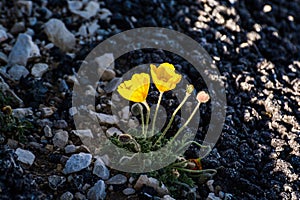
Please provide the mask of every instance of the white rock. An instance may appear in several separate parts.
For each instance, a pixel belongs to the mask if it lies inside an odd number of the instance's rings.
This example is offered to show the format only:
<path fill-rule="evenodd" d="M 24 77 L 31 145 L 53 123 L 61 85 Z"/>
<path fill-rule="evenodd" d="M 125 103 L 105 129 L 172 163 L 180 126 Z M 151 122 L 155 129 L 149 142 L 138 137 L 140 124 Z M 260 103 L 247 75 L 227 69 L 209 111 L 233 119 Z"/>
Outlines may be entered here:
<path fill-rule="evenodd" d="M 112 115 L 105 114 L 101 113 L 97 113 L 96 115 L 100 122 L 103 123 L 112 124 L 110 125 L 115 124 L 117 124 L 119 120 L 118 119 L 116 116 Z"/>
<path fill-rule="evenodd" d="M 173 198 L 169 195 L 164 195 L 162 199 L 160 200 L 176 200 Z"/>
<path fill-rule="evenodd" d="M 101 8 L 103 9 L 100 9 L 100 19 L 103 20 L 107 18 L 112 15 L 111 11 L 105 8 Z"/>
<path fill-rule="evenodd" d="M 98 20 L 96 20 L 91 23 L 93 24 L 91 24 L 87 27 L 88 29 L 89 35 L 91 36 L 95 35 L 94 34 L 100 27 L 98 24 Z"/>
<path fill-rule="evenodd" d="M 85 129 L 87 130 L 73 130 L 72 133 L 79 137 L 81 140 L 81 141 L 85 143 L 85 142 L 83 141 L 92 139 L 94 138 L 93 134 L 90 129 Z"/>
<path fill-rule="evenodd" d="M 35 159 L 35 155 L 31 152 L 27 150 L 25 150 L 18 148 L 15 152 L 18 157 L 17 160 L 18 160 L 23 163 L 25 164 L 32 165 Z"/>
<path fill-rule="evenodd" d="M 87 194 L 87 198 L 90 200 L 104 200 L 106 196 L 106 192 L 105 191 L 106 187 L 104 182 L 103 180 L 99 180 L 88 192 Z"/>
<path fill-rule="evenodd" d="M 140 176 L 135 185 L 134 184 L 134 189 L 138 190 L 142 188 L 144 184 L 145 185 L 154 188 L 158 193 L 161 196 L 169 194 L 169 192 L 167 188 L 166 188 L 162 182 L 161 186 L 160 187 L 160 183 L 157 179 L 150 177 L 149 179 L 147 175 L 140 175 Z"/>
<path fill-rule="evenodd" d="M 124 195 L 128 195 L 126 196 L 131 195 L 135 193 L 135 190 L 132 188 L 127 188 L 122 191 Z"/>
<path fill-rule="evenodd" d="M 19 81 L 22 77 L 26 77 L 29 73 L 29 72 L 24 66 L 15 64 L 15 65 L 12 66 L 8 71 L 8 73 L 14 80 Z"/>
<path fill-rule="evenodd" d="M 75 197 L 74 196 L 71 192 L 67 191 L 68 192 L 63 193 L 60 198 L 60 200 L 71 200 Z"/>
<path fill-rule="evenodd" d="M 113 127 L 110 128 L 106 130 L 106 135 L 109 137 L 116 135 L 117 136 L 123 133 L 117 128 Z"/>
<path fill-rule="evenodd" d="M 53 136 L 51 127 L 48 125 L 46 125 L 43 130 L 45 135 L 45 137 L 51 138 Z"/>
<path fill-rule="evenodd" d="M 26 34 L 19 34 L 19 35 L 16 42 L 11 51 L 8 58 L 8 64 L 11 65 L 17 64 L 20 65 L 26 66 L 28 59 L 35 57 L 39 57 L 40 56 L 40 52 L 39 49 L 36 44 L 33 43 L 32 40 L 31 36 L 30 36 Z"/>
<path fill-rule="evenodd" d="M 122 119 L 124 120 L 128 120 L 130 116 L 130 107 L 129 106 L 125 106 L 122 110 Z"/>
<path fill-rule="evenodd" d="M 58 47 L 63 51 L 67 52 L 72 50 L 73 49 L 74 49 L 76 42 L 75 36 L 67 29 L 65 25 L 61 20 L 57 19 L 50 19 L 45 25 L 45 33 L 47 34 L 48 38 L 52 43 Z"/>
<path fill-rule="evenodd" d="M 89 1 L 84 10 L 80 10 L 82 7 L 82 3 L 78 1 L 68 1 L 68 6 L 71 12 L 80 16 L 85 19 L 89 19 L 97 14 L 100 8 L 99 3 L 94 1 Z"/>
<path fill-rule="evenodd" d="M 93 174 L 97 175 L 99 177 L 104 180 L 107 180 L 109 178 L 110 174 L 109 170 L 108 169 L 105 165 L 103 161 L 99 158 L 95 161 L 94 165 Z"/>
<path fill-rule="evenodd" d="M 47 64 L 43 63 L 38 63 L 36 64 L 32 67 L 31 72 L 32 75 L 37 78 L 41 78 L 46 71 L 48 70 L 49 66 Z"/>
<path fill-rule="evenodd" d="M 105 69 L 114 69 L 114 57 L 112 53 L 107 53 L 103 55 L 95 58 L 95 62 L 96 62 L 98 66 L 98 70 L 99 72 L 97 73 L 101 74 L 103 73 Z"/>
<path fill-rule="evenodd" d="M 44 107 L 40 109 L 43 117 L 49 117 L 54 114 L 54 112 L 53 108 L 49 107 Z"/>
<path fill-rule="evenodd" d="M 21 21 L 22 22 L 16 22 L 13 26 L 10 31 L 10 33 L 15 34 L 17 34 L 25 31 L 25 23 Z"/>
<path fill-rule="evenodd" d="M 121 174 L 118 174 L 112 177 L 108 180 L 107 179 L 106 184 L 119 185 L 125 184 L 127 181 L 127 177 Z"/>
<path fill-rule="evenodd" d="M 84 153 L 80 153 L 78 154 L 73 154 L 68 160 L 64 169 L 63 168 L 63 173 L 65 174 L 69 174 L 75 172 L 81 171 L 81 170 L 86 168 L 90 165 L 92 160 L 92 155 L 90 154 Z"/>
<path fill-rule="evenodd" d="M 32 1 L 19 0 L 17 3 L 21 8 L 22 12 L 29 16 L 31 15 L 32 11 Z"/>
<path fill-rule="evenodd" d="M 69 154 L 70 153 L 74 153 L 76 150 L 76 146 L 74 145 L 67 145 L 65 148 L 65 153 Z"/>
<path fill-rule="evenodd" d="M 218 197 L 214 195 L 216 194 L 213 193 L 209 193 L 209 196 L 208 194 L 207 200 L 222 200 Z"/>
<path fill-rule="evenodd" d="M 7 35 L 6 31 L 2 30 L 0 30 L 0 43 L 8 39 L 8 35 Z"/>
<path fill-rule="evenodd" d="M 60 148 L 64 148 L 68 142 L 68 132 L 60 130 L 61 131 L 56 132 L 53 138 L 53 145 Z"/>
<path fill-rule="evenodd" d="M 76 107 L 71 107 L 69 110 L 70 117 L 71 115 L 72 117 L 78 113 L 77 108 Z"/>
<path fill-rule="evenodd" d="M 25 118 L 27 116 L 32 116 L 33 114 L 32 108 L 31 107 L 29 108 L 19 108 L 13 109 L 12 115 L 20 119 Z"/>

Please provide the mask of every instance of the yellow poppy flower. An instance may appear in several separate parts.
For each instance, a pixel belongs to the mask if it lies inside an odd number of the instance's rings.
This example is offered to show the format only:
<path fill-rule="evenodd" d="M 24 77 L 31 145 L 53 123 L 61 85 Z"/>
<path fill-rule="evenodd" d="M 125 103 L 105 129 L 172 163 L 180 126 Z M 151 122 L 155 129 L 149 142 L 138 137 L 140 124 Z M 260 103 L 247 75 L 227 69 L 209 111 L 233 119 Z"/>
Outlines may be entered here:
<path fill-rule="evenodd" d="M 147 97 L 150 85 L 150 77 L 148 74 L 144 73 L 139 73 L 141 74 L 134 74 L 131 79 L 132 80 L 125 81 L 119 85 L 117 90 L 121 96 L 130 101 L 137 102 L 142 102 L 146 101 L 146 97 Z"/>
<path fill-rule="evenodd" d="M 151 71 L 152 79 L 157 88 L 160 92 L 163 92 L 171 90 L 175 88 L 177 83 L 179 83 L 181 79 L 181 75 L 175 73 L 175 67 L 171 64 L 167 63 L 163 63 L 158 66 L 157 68 L 156 66 L 152 64 L 150 65 L 151 69 Z"/>

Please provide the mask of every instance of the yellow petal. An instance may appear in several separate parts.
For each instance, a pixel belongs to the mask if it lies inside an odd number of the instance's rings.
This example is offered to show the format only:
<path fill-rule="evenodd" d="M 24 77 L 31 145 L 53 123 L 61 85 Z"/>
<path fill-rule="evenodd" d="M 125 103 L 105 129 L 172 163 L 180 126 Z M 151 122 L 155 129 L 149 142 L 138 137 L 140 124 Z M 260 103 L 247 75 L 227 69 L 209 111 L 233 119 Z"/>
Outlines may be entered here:
<path fill-rule="evenodd" d="M 128 100 L 135 102 L 142 102 L 146 100 L 148 93 L 150 85 L 150 77 L 148 74 L 144 73 L 139 73 L 141 74 L 134 74 L 130 80 L 126 81 L 125 81 L 119 85 L 117 90 L 121 96 Z"/>
<path fill-rule="evenodd" d="M 160 92 L 163 92 L 171 90 L 175 88 L 177 84 L 178 83 L 179 83 L 181 79 L 181 75 L 175 73 L 175 67 L 171 64 L 167 63 L 163 63 L 158 67 L 154 66 L 156 65 L 150 64 L 152 79 L 157 88 Z"/>

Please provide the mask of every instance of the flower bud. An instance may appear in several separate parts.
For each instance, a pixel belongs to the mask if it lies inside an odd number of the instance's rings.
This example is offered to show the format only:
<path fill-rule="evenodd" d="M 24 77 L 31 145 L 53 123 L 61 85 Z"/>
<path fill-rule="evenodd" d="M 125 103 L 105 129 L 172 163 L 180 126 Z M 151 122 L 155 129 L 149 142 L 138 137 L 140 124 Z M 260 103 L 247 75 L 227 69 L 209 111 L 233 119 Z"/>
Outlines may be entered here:
<path fill-rule="evenodd" d="M 191 84 L 190 84 L 186 86 L 186 92 L 187 94 L 191 94 L 194 90 L 194 86 Z"/>
<path fill-rule="evenodd" d="M 196 98 L 199 103 L 204 103 L 208 102 L 210 98 L 208 94 L 204 91 L 202 91 L 198 93 Z"/>

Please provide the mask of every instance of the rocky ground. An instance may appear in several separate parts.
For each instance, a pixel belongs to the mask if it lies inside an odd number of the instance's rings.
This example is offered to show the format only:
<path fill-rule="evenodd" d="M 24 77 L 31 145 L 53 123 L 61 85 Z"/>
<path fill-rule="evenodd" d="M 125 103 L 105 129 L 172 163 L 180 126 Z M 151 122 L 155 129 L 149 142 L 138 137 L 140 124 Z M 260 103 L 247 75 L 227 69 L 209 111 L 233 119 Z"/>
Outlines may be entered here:
<path fill-rule="evenodd" d="M 0 123 L 0 199 L 160 199 L 171 199 L 158 184 L 144 176 L 134 175 L 110 169 L 105 164 L 105 158 L 96 158 L 91 155 L 88 147 L 82 144 L 75 129 L 72 118 L 78 111 L 71 105 L 72 86 L 77 83 L 76 72 L 91 49 L 107 38 L 125 30 L 141 27 L 164 27 L 182 32 L 200 43 L 213 59 L 225 81 L 227 100 L 227 116 L 222 134 L 212 152 L 201 161 L 204 169 L 212 168 L 217 170 L 217 174 L 204 183 L 200 182 L 193 189 L 197 199 L 287 199 L 300 199 L 300 136 L 300 41 L 300 1 L 296 0 L 287 1 L 281 0 L 264 1 L 260 0 L 187 0 L 183 1 L 163 0 L 144 1 L 130 0 L 78 1 L 74 2 L 62 0 L 13 1 L 3 0 L 0 4 L 0 104 L 1 108 Z M 174 56 L 160 50 L 131 52 L 116 60 L 114 68 L 107 71 L 100 81 L 97 92 L 99 96 L 96 107 L 97 112 L 109 115 L 110 103 L 110 90 L 118 83 L 115 79 L 136 65 L 151 62 L 169 62 L 186 69 L 187 63 L 176 60 Z M 108 120 L 104 127 L 109 135 L 118 132 L 114 121 Z M 5 118 L 10 111 L 7 104 L 13 108 L 13 118 Z M 177 199 L 188 199 L 187 192 L 182 192 Z M 107 54 L 105 60 L 110 61 L 114 55 Z M 148 181 L 147 187 L 141 186 Z M 207 127 L 205 120 L 202 125 Z M 187 75 L 194 73 L 186 71 Z"/>

